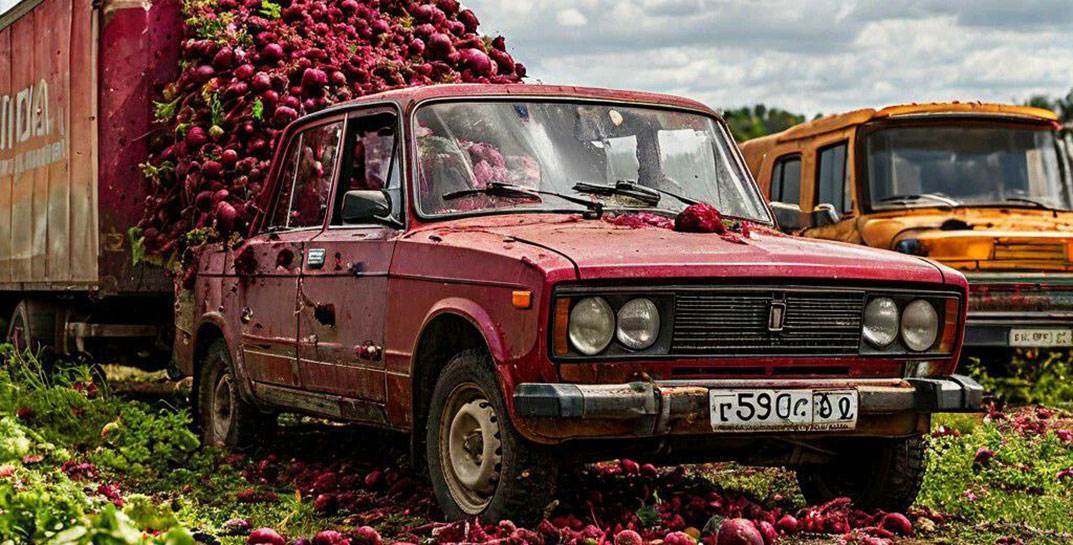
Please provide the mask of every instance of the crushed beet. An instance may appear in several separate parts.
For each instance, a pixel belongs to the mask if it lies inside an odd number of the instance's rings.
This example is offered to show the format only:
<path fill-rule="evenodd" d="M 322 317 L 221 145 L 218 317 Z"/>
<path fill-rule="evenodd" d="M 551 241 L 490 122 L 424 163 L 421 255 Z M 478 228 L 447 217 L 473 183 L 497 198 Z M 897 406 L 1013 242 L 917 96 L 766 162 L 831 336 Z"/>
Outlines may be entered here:
<path fill-rule="evenodd" d="M 163 90 L 155 112 L 160 126 L 144 169 L 149 187 L 144 216 L 135 232 L 149 255 L 164 255 L 209 241 L 236 240 L 257 213 L 256 199 L 265 184 L 274 148 L 282 129 L 298 117 L 349 99 L 396 88 L 441 83 L 517 83 L 526 72 L 507 52 L 504 38 L 479 35 L 477 16 L 454 0 L 383 2 L 379 0 L 221 0 L 184 3 L 185 26 L 181 52 L 182 75 Z M 503 158 L 492 150 L 472 149 L 490 171 L 503 167 Z M 189 269 L 195 258 L 184 251 L 180 255 Z"/>
<path fill-rule="evenodd" d="M 726 232 L 726 228 L 717 209 L 707 203 L 698 203 L 689 206 L 677 215 L 674 222 L 674 229 L 681 232 L 722 234 Z"/>

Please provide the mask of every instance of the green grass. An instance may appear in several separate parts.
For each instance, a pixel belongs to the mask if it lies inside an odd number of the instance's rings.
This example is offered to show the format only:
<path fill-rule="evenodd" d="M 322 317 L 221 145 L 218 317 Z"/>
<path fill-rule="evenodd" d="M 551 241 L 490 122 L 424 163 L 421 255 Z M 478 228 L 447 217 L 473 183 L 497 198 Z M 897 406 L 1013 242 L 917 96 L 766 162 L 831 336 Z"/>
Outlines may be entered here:
<path fill-rule="evenodd" d="M 191 532 L 201 531 L 218 536 L 222 545 L 240 545 L 245 537 L 220 535 L 226 520 L 243 517 L 255 527 L 270 526 L 289 536 L 309 536 L 324 528 L 347 529 L 358 523 L 362 513 L 318 514 L 311 503 L 286 485 L 251 484 L 242 473 L 247 463 L 199 446 L 181 396 L 138 400 L 121 398 L 99 384 L 95 395 L 88 386 L 94 377 L 83 367 L 73 367 L 47 377 L 31 355 L 0 348 L 0 463 L 0 545 L 28 543 L 93 543 L 123 545 L 185 545 Z M 920 505 L 951 515 L 951 520 L 913 543 L 994 543 L 999 536 L 1023 536 L 1030 543 L 1067 543 L 1073 540 L 1073 478 L 1058 480 L 1060 470 L 1073 467 L 1073 446 L 1061 441 L 1052 430 L 1038 435 L 1018 433 L 1008 420 L 986 421 L 979 415 L 939 415 L 932 427 L 953 430 L 957 434 L 932 438 Z M 740 492 L 764 504 L 804 505 L 791 471 L 726 464 L 691 465 L 689 473 L 715 484 L 722 490 Z M 396 506 L 375 518 L 375 525 L 387 536 L 427 521 Z M 298 449 L 317 450 L 322 435 L 338 433 L 287 418 L 290 442 L 300 443 Z M 92 462 L 100 473 L 88 481 L 74 481 L 59 469 L 68 460 Z M 237 501 L 237 493 L 251 487 L 278 494 L 278 499 L 250 504 Z M 96 490 L 99 484 L 116 486 L 128 503 L 118 510 Z M 989 464 L 974 467 L 973 460 L 982 446 L 997 453 Z M 1073 418 L 1064 417 L 1047 421 L 1055 429 L 1073 426 Z M 837 537 L 811 538 L 803 542 L 837 542 Z M 163 531 L 155 535 L 139 531 L 149 526 Z"/>

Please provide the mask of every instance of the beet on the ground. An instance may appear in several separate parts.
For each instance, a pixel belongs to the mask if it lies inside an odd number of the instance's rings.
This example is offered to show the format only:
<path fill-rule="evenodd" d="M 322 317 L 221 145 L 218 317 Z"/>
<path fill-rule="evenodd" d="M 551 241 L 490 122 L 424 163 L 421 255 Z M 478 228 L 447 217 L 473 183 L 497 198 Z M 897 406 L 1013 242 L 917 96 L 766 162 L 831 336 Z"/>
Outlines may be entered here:
<path fill-rule="evenodd" d="M 181 52 L 182 72 L 178 79 L 163 90 L 155 111 L 161 128 L 150 145 L 153 150 L 144 167 L 150 189 L 144 217 L 135 232 L 149 255 L 164 255 L 204 242 L 228 239 L 234 233 L 242 234 L 257 211 L 255 199 L 265 185 L 273 150 L 283 128 L 298 117 L 342 101 L 395 88 L 441 83 L 516 83 L 524 76 L 524 70 L 506 51 L 504 38 L 477 35 L 478 17 L 454 1 L 378 0 L 222 0 L 184 3 L 185 26 Z"/>

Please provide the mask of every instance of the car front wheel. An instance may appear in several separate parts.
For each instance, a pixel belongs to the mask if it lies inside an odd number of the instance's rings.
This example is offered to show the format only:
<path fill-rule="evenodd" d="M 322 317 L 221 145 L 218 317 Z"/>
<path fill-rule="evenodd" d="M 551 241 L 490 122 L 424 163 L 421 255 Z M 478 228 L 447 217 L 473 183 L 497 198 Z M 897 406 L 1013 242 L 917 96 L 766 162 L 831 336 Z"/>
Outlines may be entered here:
<path fill-rule="evenodd" d="M 925 445 L 921 436 L 906 439 L 874 440 L 848 449 L 834 463 L 804 466 L 797 469 L 797 477 L 802 492 L 808 504 L 821 504 L 838 497 L 850 497 L 859 508 L 904 512 L 914 503 L 922 483 L 925 469 Z"/>
<path fill-rule="evenodd" d="M 479 351 L 466 351 L 455 356 L 443 370 L 434 389 L 428 421 L 426 448 L 431 480 L 436 497 L 446 517 L 455 520 L 477 517 L 486 522 L 508 518 L 523 523 L 539 521 L 545 508 L 553 499 L 558 466 L 544 447 L 528 442 L 514 430 L 506 411 L 490 359 Z"/>

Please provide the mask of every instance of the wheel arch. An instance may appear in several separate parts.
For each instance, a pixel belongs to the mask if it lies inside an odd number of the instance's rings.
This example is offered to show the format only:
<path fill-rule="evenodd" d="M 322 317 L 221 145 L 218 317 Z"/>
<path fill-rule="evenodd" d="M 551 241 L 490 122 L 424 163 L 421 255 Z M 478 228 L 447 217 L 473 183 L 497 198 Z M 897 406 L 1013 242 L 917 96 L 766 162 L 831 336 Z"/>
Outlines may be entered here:
<path fill-rule="evenodd" d="M 203 362 L 210 347 L 218 340 L 223 340 L 227 346 L 234 372 L 238 372 L 234 351 L 226 333 L 226 327 L 222 316 L 210 314 L 203 317 L 195 329 L 192 340 L 191 363 L 191 375 L 193 380 L 192 389 L 194 393 L 198 391 Z M 240 390 L 244 396 L 249 396 L 248 384 L 241 377 L 238 382 Z M 197 396 L 195 395 L 191 398 L 195 405 L 192 409 L 197 410 L 196 404 Z"/>
<path fill-rule="evenodd" d="M 446 300 L 428 313 L 414 347 L 411 363 L 411 391 L 412 453 L 416 461 L 424 458 L 424 430 L 426 426 L 431 396 L 440 372 L 454 355 L 465 350 L 483 350 L 495 361 L 502 361 L 506 353 L 500 338 L 494 333 L 491 318 L 483 308 L 468 300 Z M 503 388 L 502 376 L 499 387 Z"/>

